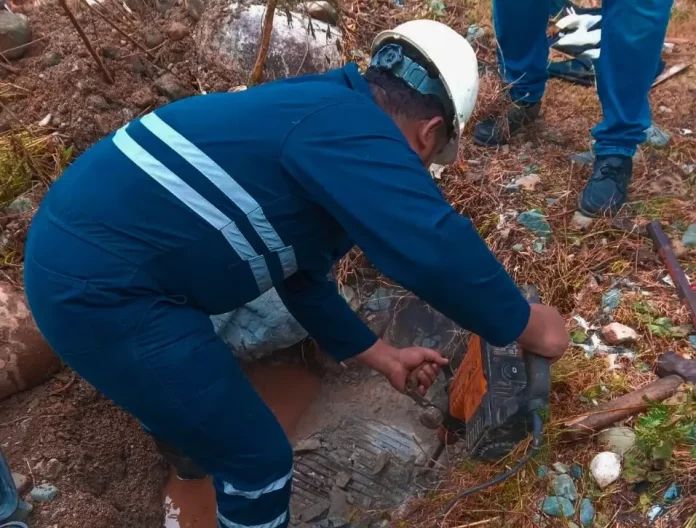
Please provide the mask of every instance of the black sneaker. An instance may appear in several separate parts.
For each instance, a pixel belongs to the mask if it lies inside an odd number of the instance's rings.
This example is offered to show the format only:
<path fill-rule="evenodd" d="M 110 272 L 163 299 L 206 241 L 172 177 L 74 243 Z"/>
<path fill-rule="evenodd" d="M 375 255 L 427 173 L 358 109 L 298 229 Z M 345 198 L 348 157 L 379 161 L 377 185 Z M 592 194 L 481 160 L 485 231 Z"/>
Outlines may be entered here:
<path fill-rule="evenodd" d="M 596 156 L 594 163 L 594 169 L 593 173 L 579 197 L 579 211 L 587 216 L 596 216 L 607 212 L 613 215 L 625 204 L 628 192 L 628 187 L 632 174 L 632 158 L 618 155 Z"/>
<path fill-rule="evenodd" d="M 158 451 L 167 462 L 175 469 L 178 479 L 183 481 L 190 480 L 203 480 L 206 476 L 206 472 L 200 469 L 192 459 L 183 454 L 180 450 L 168 443 L 155 439 L 155 443 Z"/>
<path fill-rule="evenodd" d="M 516 103 L 507 115 L 507 123 L 502 119 L 491 118 L 484 120 L 477 124 L 474 130 L 473 139 L 474 143 L 483 146 L 498 146 L 507 143 L 508 138 L 526 126 L 534 122 L 539 117 L 541 106 L 541 102 L 534 103 Z"/>

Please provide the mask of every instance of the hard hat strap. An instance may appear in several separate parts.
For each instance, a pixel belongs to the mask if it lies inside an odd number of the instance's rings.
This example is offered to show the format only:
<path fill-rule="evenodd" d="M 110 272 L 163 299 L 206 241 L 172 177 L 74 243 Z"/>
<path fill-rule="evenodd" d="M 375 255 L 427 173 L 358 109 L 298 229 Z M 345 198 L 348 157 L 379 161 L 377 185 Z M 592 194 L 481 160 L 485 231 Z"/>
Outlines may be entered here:
<path fill-rule="evenodd" d="M 445 87 L 439 78 L 430 76 L 428 69 L 406 55 L 402 45 L 392 43 L 382 46 L 373 56 L 370 66 L 388 70 L 398 78 L 407 83 L 411 88 L 424 95 L 432 95 L 437 97 L 442 103 L 449 119 L 453 120 L 454 116 L 453 103 Z"/>

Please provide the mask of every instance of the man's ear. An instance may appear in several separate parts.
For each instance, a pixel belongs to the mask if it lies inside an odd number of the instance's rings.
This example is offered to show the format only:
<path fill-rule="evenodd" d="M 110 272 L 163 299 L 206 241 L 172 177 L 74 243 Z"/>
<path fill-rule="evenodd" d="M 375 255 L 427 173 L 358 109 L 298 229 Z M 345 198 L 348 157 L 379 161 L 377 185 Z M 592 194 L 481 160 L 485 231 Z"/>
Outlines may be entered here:
<path fill-rule="evenodd" d="M 436 116 L 427 121 L 422 121 L 418 129 L 417 138 L 423 153 L 425 154 L 424 158 L 432 158 L 442 146 L 442 139 L 445 135 L 443 131 L 445 126 L 444 119 L 440 116 Z"/>

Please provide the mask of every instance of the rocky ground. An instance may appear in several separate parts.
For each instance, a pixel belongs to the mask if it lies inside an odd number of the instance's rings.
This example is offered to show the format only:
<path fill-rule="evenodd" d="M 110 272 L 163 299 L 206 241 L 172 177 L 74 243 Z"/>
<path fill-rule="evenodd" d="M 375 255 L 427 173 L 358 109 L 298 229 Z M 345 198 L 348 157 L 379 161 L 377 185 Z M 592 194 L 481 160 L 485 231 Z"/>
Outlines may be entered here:
<path fill-rule="evenodd" d="M 558 306 L 567 318 L 575 346 L 554 368 L 551 417 L 545 447 L 523 471 L 500 486 L 460 502 L 444 520 L 439 510 L 457 491 L 498 473 L 521 453 L 492 466 L 467 463 L 441 474 L 439 483 L 397 514 L 384 514 L 398 526 L 568 526 L 588 520 L 592 509 L 595 526 L 642 526 L 653 516 L 657 526 L 694 526 L 696 410 L 688 387 L 665 406 L 655 406 L 599 439 L 568 442 L 564 433 L 568 421 L 653 380 L 656 357 L 670 348 L 685 356 L 696 353 L 696 333 L 642 227 L 650 220 L 660 220 L 693 284 L 696 271 L 696 65 L 654 87 L 651 97 L 655 125 L 669 134 L 639 148 L 630 203 L 616 220 L 591 221 L 575 214 L 576 198 L 591 170 L 575 155 L 590 149 L 590 129 L 602 116 L 595 90 L 556 80 L 549 81 L 541 122 L 503 148 L 488 151 L 464 141 L 459 162 L 437 174 L 444 193 L 459 211 L 470 216 L 486 241 L 518 282 L 538 285 L 544 301 Z M 262 9 L 229 7 L 220 0 L 106 2 L 99 4 L 68 2 L 114 83 L 108 82 L 56 1 L 7 3 L 18 17 L 0 12 L 0 45 L 6 59 L 0 62 L 0 236 L 1 272 L 6 283 L 21 289 L 22 244 L 33 210 L 48 186 L 76 154 L 136 116 L 185 95 L 243 89 L 254 59 Z M 92 526 L 162 526 L 162 494 L 167 470 L 136 423 L 104 400 L 83 381 L 64 371 L 42 386 L 0 402 L 0 445 L 34 510 L 28 520 L 37 528 Z M 352 0 L 337 8 L 287 5 L 279 9 L 274 34 L 284 36 L 271 44 L 267 78 L 303 73 L 345 59 L 365 64 L 373 35 L 404 20 L 425 16 L 440 20 L 471 37 L 484 68 L 479 106 L 472 122 L 490 112 L 500 112 L 505 91 L 492 70 L 495 61 L 489 2 L 483 0 L 406 2 Z M 380 309 L 384 297 L 402 297 L 356 251 L 343 261 L 336 274 L 352 304 Z M 668 68 L 696 60 L 696 10 L 689 0 L 676 0 L 664 57 Z M 313 40 L 307 38 L 307 12 L 337 25 L 312 22 Z M 288 32 L 288 16 L 292 21 L 299 33 Z M 573 521 L 556 517 L 565 509 Z M 608 449 L 618 455 L 596 456 Z"/>

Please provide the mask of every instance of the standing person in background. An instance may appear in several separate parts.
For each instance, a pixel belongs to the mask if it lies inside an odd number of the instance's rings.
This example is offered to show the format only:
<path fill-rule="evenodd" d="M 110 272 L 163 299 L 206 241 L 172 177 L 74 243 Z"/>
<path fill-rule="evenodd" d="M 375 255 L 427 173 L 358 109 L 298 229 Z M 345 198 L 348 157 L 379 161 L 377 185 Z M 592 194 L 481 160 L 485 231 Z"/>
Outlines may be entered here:
<path fill-rule="evenodd" d="M 579 198 L 579 211 L 590 216 L 616 213 L 626 202 L 632 171 L 632 158 L 639 144 L 646 140 L 644 131 L 652 125 L 648 95 L 658 68 L 673 0 L 602 0 L 601 51 L 597 66 L 597 88 L 604 119 L 593 128 L 595 161 L 592 174 Z M 549 48 L 546 32 L 552 5 L 551 0 L 493 0 L 494 26 L 499 47 L 498 52 L 499 64 L 504 81 L 511 84 L 510 95 L 512 106 L 503 120 L 487 119 L 476 125 L 473 140 L 480 145 L 495 146 L 505 143 L 508 137 L 534 122 L 539 116 L 546 83 Z"/>

